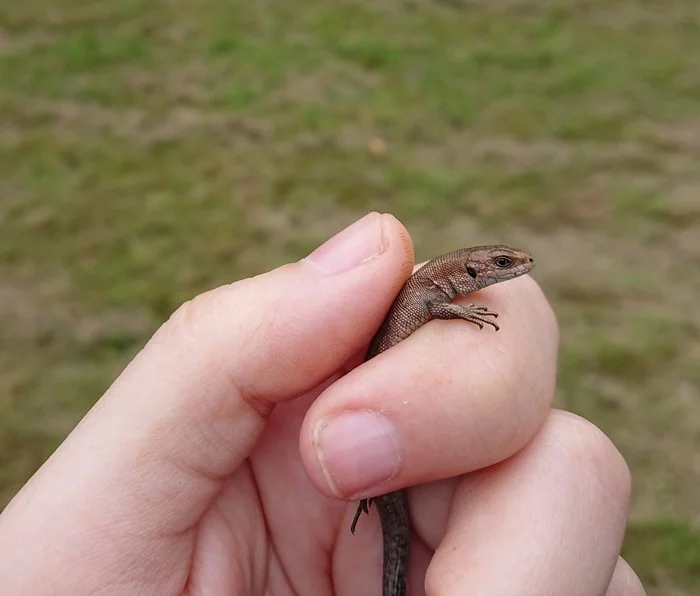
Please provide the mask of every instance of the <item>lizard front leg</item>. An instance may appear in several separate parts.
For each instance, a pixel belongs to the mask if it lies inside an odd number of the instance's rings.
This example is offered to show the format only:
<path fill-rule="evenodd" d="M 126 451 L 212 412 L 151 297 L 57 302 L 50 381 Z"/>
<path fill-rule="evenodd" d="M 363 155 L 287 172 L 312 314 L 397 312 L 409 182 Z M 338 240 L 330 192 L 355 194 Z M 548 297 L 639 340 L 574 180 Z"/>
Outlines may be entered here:
<path fill-rule="evenodd" d="M 493 321 L 484 317 L 497 317 L 498 313 L 488 310 L 487 306 L 471 304 L 465 305 L 455 304 L 448 302 L 435 300 L 427 302 L 428 313 L 434 318 L 446 320 L 461 319 L 478 325 L 481 330 L 485 324 L 492 325 L 495 330 L 499 330 L 499 326 Z"/>

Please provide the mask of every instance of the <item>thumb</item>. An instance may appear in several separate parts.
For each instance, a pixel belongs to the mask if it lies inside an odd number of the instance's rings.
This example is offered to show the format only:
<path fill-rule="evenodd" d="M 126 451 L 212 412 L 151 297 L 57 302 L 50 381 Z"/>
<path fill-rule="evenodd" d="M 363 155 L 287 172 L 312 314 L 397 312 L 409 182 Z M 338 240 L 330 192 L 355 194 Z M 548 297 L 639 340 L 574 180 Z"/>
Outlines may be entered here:
<path fill-rule="evenodd" d="M 410 274 L 413 262 L 412 246 L 405 228 L 391 216 L 372 213 L 345 229 L 305 259 L 265 274 L 208 292 L 183 305 L 157 333 L 65 441 L 0 516 L 0 552 L 9 553 L 0 564 L 0 578 L 9 578 L 24 566 L 42 570 L 78 560 L 93 562 L 93 574 L 102 560 L 120 568 L 128 555 L 130 568 L 150 565 L 148 574 L 156 573 L 149 540 L 138 540 L 145 552 L 119 550 L 115 534 L 160 536 L 186 532 L 194 526 L 217 493 L 222 479 L 236 470 L 253 448 L 275 403 L 298 396 L 329 377 L 368 342 L 402 283 Z"/>

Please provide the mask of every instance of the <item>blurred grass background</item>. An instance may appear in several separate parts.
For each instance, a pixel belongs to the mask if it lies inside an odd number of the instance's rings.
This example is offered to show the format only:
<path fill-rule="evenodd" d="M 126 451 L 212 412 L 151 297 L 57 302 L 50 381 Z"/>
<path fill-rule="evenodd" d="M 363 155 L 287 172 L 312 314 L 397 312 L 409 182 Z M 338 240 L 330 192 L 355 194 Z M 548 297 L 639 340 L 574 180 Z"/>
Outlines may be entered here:
<path fill-rule="evenodd" d="M 51 452 L 170 312 L 195 293 L 299 258 L 343 226 L 372 209 L 393 212 L 410 228 L 420 261 L 445 250 L 482 242 L 505 242 L 532 250 L 539 262 L 534 274 L 551 299 L 561 323 L 562 343 L 558 404 L 590 419 L 610 435 L 631 465 L 634 481 L 631 523 L 623 552 L 653 596 L 700 594 L 700 33 L 700 6 L 696 0 L 355 0 L 322 1 L 106 0 L 7 0 L 0 4 L 0 503 L 4 505 Z"/>

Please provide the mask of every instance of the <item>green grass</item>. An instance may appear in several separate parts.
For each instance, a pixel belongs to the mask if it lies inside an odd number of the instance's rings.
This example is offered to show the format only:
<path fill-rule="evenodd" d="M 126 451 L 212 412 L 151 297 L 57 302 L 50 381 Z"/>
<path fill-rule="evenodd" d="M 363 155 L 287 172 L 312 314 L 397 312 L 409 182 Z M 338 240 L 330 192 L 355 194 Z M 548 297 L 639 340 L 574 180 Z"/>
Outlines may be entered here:
<path fill-rule="evenodd" d="M 634 524 L 630 529 L 627 536 L 628 549 L 634 547 L 638 573 L 649 592 L 660 591 L 677 577 L 688 578 L 687 587 L 692 589 L 692 593 L 696 593 L 700 587 L 700 533 L 684 524 L 673 521 L 661 520 L 655 522 Z"/>
<path fill-rule="evenodd" d="M 698 531 L 700 420 L 700 315 L 696 305 L 700 289 L 700 69 L 700 23 L 695 0 L 571 0 L 464 2 L 456 0 L 381 0 L 377 2 L 158 0 L 151 2 L 92 0 L 27 0 L 0 8 L 0 497 L 5 503 L 57 445 L 163 319 L 182 302 L 197 292 L 301 257 L 338 228 L 371 209 L 393 212 L 409 226 L 421 258 L 471 242 L 502 241 L 529 247 L 539 258 L 536 273 L 557 311 L 563 333 L 558 403 L 591 419 L 613 438 L 631 466 L 635 484 L 630 531 L 623 553 L 642 576 L 650 596 L 699 592 L 700 542 Z M 373 138 L 386 143 L 385 153 L 370 150 Z"/>

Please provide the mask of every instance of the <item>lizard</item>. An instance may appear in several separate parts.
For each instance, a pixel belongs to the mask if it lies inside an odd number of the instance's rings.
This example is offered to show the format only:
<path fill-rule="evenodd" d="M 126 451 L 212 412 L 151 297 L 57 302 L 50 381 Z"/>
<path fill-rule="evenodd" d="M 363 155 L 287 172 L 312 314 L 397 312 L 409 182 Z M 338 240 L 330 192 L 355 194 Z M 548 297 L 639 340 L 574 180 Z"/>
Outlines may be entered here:
<path fill-rule="evenodd" d="M 482 305 L 470 304 L 465 305 L 451 303 L 456 296 L 463 296 L 491 285 L 517 277 L 530 271 L 534 265 L 534 259 L 524 251 L 501 245 L 490 245 L 461 249 L 441 255 L 429 261 L 410 276 L 396 297 L 385 318 L 369 344 L 364 360 L 369 360 L 405 339 L 422 326 L 433 319 L 460 319 L 475 324 L 481 329 L 490 324 L 497 332 L 499 328 L 494 319 L 499 315 Z M 362 512 L 369 514 L 369 507 L 374 503 L 380 515 L 383 539 L 383 596 L 405 596 L 411 526 L 404 489 L 361 500 L 351 525 L 353 535 Z"/>

